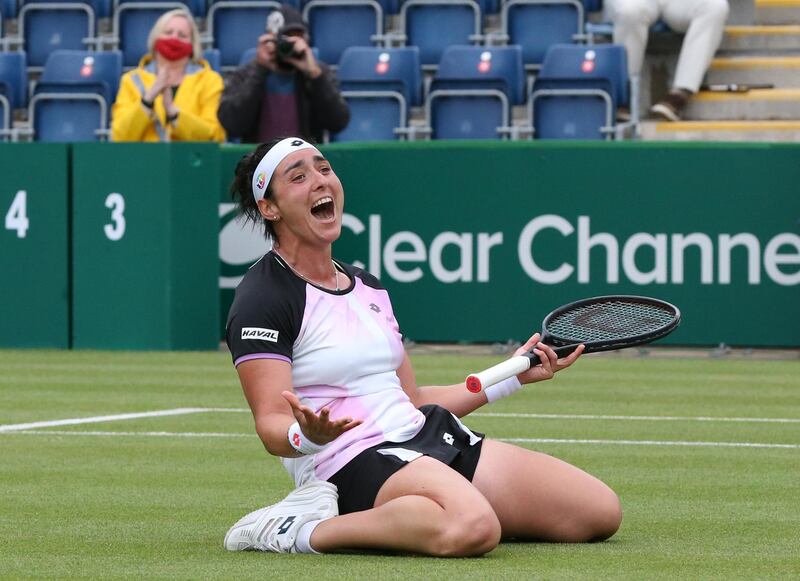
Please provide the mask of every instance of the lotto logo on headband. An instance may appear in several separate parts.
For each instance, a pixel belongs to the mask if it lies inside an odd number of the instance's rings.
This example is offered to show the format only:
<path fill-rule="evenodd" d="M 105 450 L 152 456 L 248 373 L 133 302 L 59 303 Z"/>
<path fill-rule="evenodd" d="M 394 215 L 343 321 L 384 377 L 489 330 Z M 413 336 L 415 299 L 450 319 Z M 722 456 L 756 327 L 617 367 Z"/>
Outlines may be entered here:
<path fill-rule="evenodd" d="M 262 172 L 258 174 L 256 184 L 258 189 L 262 189 L 264 187 L 265 183 L 265 177 L 266 177 L 264 172 Z"/>

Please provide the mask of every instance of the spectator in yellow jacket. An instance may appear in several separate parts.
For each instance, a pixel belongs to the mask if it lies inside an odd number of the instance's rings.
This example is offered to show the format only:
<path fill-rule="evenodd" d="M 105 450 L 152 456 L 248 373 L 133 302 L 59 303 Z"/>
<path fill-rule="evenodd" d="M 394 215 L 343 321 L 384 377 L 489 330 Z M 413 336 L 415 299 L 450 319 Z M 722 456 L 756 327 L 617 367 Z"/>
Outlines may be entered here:
<path fill-rule="evenodd" d="M 156 142 L 181 141 L 225 141 L 225 131 L 216 117 L 224 81 L 202 57 L 198 29 L 190 13 L 182 8 L 164 13 L 154 25 L 148 37 L 148 54 L 142 58 L 137 68 L 123 74 L 117 97 L 112 109 L 112 140 Z"/>

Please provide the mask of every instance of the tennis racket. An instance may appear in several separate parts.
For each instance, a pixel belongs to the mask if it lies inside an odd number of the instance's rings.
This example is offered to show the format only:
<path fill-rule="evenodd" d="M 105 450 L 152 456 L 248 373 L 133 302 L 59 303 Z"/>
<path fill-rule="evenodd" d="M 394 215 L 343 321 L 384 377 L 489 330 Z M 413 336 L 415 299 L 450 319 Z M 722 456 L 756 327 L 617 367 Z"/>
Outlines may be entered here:
<path fill-rule="evenodd" d="M 652 342 L 669 334 L 679 325 L 681 318 L 679 309 L 671 304 L 657 299 L 638 296 L 601 296 L 573 302 L 554 310 L 545 317 L 542 326 L 542 342 L 552 347 L 560 359 L 568 355 L 581 344 L 585 345 L 585 353 L 622 349 Z M 525 371 L 541 361 L 533 352 L 512 357 L 494 366 L 480 372 L 471 374 L 466 378 L 466 387 L 470 392 L 478 393 L 487 387 Z"/>

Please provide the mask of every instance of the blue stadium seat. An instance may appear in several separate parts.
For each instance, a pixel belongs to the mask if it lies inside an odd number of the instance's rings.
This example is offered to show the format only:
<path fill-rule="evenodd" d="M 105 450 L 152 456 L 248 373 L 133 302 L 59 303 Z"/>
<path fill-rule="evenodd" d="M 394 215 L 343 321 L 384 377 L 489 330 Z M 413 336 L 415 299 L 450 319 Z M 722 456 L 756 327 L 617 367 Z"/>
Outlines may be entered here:
<path fill-rule="evenodd" d="M 212 45 L 220 51 L 220 64 L 224 67 L 236 66 L 239 62 L 243 53 L 256 46 L 258 37 L 264 33 L 267 17 L 272 12 L 280 8 L 280 3 L 272 0 L 223 0 L 212 4 L 208 12 L 207 25 Z"/>
<path fill-rule="evenodd" d="M 12 109 L 20 109 L 27 107 L 28 80 L 26 68 L 26 56 L 24 52 L 0 52 L 0 94 L 4 95 L 9 102 Z"/>
<path fill-rule="evenodd" d="M 28 82 L 26 69 L 25 52 L 0 52 L 0 139 L 4 141 L 15 137 L 13 130 L 13 110 L 27 107 L 27 86 Z"/>
<path fill-rule="evenodd" d="M 383 31 L 384 15 L 382 6 L 376 0 L 310 0 L 303 9 L 303 16 L 309 27 L 311 42 L 319 51 L 319 59 L 326 64 L 337 64 L 345 49 L 352 46 L 378 46 L 384 39 Z"/>
<path fill-rule="evenodd" d="M 523 52 L 523 61 L 527 69 L 538 69 L 543 61 L 548 47 L 554 44 L 572 43 L 584 40 L 584 6 L 581 0 L 508 0 L 503 5 L 501 15 L 501 28 L 500 37 L 509 43 L 521 45 Z"/>
<path fill-rule="evenodd" d="M 95 0 L 95 6 L 96 14 L 97 18 L 109 18 L 112 14 L 112 0 Z"/>
<path fill-rule="evenodd" d="M 217 72 L 221 72 L 220 59 L 220 50 L 212 48 L 210 49 L 206 49 L 203 53 L 203 58 L 208 62 L 210 67 Z"/>
<path fill-rule="evenodd" d="M 522 60 L 522 48 L 516 45 L 500 47 L 453 46 L 445 49 L 425 103 L 427 124 L 434 139 L 492 139 L 505 138 L 512 134 L 511 123 L 511 107 L 524 102 L 525 75 Z"/>
<path fill-rule="evenodd" d="M 480 0 L 481 9 L 483 14 L 495 14 L 499 12 L 502 6 L 502 0 Z"/>
<path fill-rule="evenodd" d="M 401 6 L 399 26 L 404 44 L 418 46 L 423 67 L 427 69 L 434 69 L 440 60 L 445 49 L 453 45 L 462 45 L 477 44 L 483 41 L 481 8 L 476 0 L 405 0 Z"/>
<path fill-rule="evenodd" d="M 251 47 L 242 53 L 239 61 L 238 65 L 241 66 L 250 62 L 256 58 L 257 47 Z"/>
<path fill-rule="evenodd" d="M 184 8 L 188 9 L 190 13 L 197 18 L 201 18 L 206 16 L 207 0 L 174 0 L 183 5 Z M 128 3 L 146 4 L 149 3 L 160 3 L 165 0 L 110 0 L 112 3 L 112 14 L 122 5 Z"/>
<path fill-rule="evenodd" d="M 48 59 L 41 77 L 35 86 L 29 107 L 29 113 L 34 139 L 40 141 L 72 142 L 101 140 L 108 136 L 110 107 L 116 96 L 122 71 L 122 54 L 118 51 L 99 52 L 77 51 L 55 51 Z"/>
<path fill-rule="evenodd" d="M 398 13 L 400 6 L 401 0 L 377 0 L 381 6 L 385 15 L 389 14 L 393 15 Z"/>
<path fill-rule="evenodd" d="M 350 108 L 350 122 L 344 130 L 331 136 L 331 141 L 381 141 L 396 140 L 411 133 L 408 128 L 409 108 L 421 104 L 422 80 L 418 47 L 389 48 L 351 47 L 346 49 L 339 63 L 337 74 L 344 97 Z"/>
<path fill-rule="evenodd" d="M 123 53 L 123 67 L 134 67 L 147 52 L 147 40 L 150 30 L 157 20 L 163 13 L 174 9 L 187 8 L 187 3 L 176 1 L 156 1 L 142 0 L 131 2 L 124 0 L 115 5 L 112 20 L 112 33 L 111 46 Z"/>
<path fill-rule="evenodd" d="M 628 106 L 630 102 L 629 82 L 627 70 L 627 57 L 624 47 L 620 45 L 594 45 L 590 46 L 556 45 L 549 49 L 541 70 L 535 81 L 532 94 L 528 104 L 529 116 L 536 139 L 611 139 L 620 132 L 615 123 L 616 108 Z"/>
<path fill-rule="evenodd" d="M 93 0 L 76 0 L 71 2 L 62 0 L 26 0 L 21 6 L 18 23 L 22 46 L 27 54 L 27 66 L 34 71 L 41 70 L 50 54 L 56 50 L 84 50 L 96 48 L 98 43 L 95 6 Z"/>
<path fill-rule="evenodd" d="M 17 0 L 0 0 L 0 14 L 3 18 L 11 20 L 16 19 L 18 14 L 18 5 Z"/>

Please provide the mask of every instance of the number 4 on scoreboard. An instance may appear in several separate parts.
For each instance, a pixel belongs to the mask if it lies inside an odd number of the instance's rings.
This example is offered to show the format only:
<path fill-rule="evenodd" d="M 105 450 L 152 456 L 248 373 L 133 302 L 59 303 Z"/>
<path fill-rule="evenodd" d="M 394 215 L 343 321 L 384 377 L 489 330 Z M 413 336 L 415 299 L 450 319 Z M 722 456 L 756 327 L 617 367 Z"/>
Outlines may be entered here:
<path fill-rule="evenodd" d="M 27 194 L 25 190 L 19 190 L 16 194 L 12 203 L 5 217 L 5 228 L 9 230 L 15 230 L 18 238 L 25 238 L 27 230 L 29 229 L 29 220 L 27 216 Z"/>

